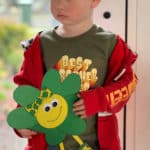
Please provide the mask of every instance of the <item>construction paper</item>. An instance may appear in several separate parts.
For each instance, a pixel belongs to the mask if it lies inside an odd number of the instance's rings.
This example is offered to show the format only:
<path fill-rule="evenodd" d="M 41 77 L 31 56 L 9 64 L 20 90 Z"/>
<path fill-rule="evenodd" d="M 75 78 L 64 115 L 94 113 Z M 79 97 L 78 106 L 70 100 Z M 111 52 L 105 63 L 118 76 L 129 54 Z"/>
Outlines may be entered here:
<path fill-rule="evenodd" d="M 67 134 L 72 135 L 78 135 L 82 133 L 86 130 L 86 124 L 84 120 L 75 115 L 73 111 L 72 112 L 72 107 L 73 103 L 77 100 L 77 94 L 80 90 L 81 82 L 79 75 L 73 73 L 69 74 L 62 82 L 60 75 L 58 71 L 54 69 L 47 71 L 42 81 L 42 86 L 41 91 L 31 86 L 27 85 L 19 86 L 14 92 L 14 97 L 15 101 L 21 105 L 21 107 L 16 109 L 9 113 L 7 120 L 9 125 L 14 128 L 18 129 L 22 129 L 26 128 L 34 130 L 40 132 L 44 133 L 46 136 L 46 140 L 49 145 L 54 145 L 58 144 L 63 141 Z"/>

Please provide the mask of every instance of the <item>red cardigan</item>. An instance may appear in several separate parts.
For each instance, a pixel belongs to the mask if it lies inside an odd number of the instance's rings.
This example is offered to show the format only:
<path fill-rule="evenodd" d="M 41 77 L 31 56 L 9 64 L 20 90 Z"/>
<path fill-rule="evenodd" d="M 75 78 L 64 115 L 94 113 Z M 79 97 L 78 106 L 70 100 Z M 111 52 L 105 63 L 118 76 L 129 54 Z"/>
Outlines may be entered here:
<path fill-rule="evenodd" d="M 105 82 L 104 86 L 97 87 L 96 89 L 89 90 L 81 93 L 82 98 L 83 97 L 86 109 L 87 116 L 93 115 L 99 112 L 105 112 L 103 111 L 114 113 L 120 111 L 127 102 L 132 92 L 135 88 L 137 82 L 137 78 L 133 72 L 131 67 L 138 55 L 132 53 L 122 39 L 118 35 L 117 42 L 114 49 L 109 62 L 108 73 Z M 15 84 L 21 85 L 28 84 L 40 89 L 41 87 L 41 82 L 44 74 L 43 69 L 40 45 L 40 34 L 38 34 L 32 43 L 27 49 L 24 54 L 24 60 L 20 72 L 15 75 L 14 80 Z M 38 134 L 33 138 L 28 140 L 28 144 L 25 149 L 28 150 L 47 150 L 47 145 L 43 134 Z M 115 121 L 117 125 L 116 119 L 110 120 L 109 124 L 105 125 L 105 127 L 101 126 L 101 122 L 105 119 L 109 120 L 110 117 L 99 117 L 98 120 L 98 128 L 102 128 L 98 130 L 98 136 L 101 149 L 106 142 L 108 146 L 108 140 L 111 144 L 111 138 L 107 139 L 108 135 L 104 135 L 101 131 L 107 130 L 107 126 L 112 123 L 112 125 Z M 117 137 L 118 131 L 110 133 Z M 108 150 L 119 150 L 119 148 L 111 148 Z M 119 138 L 116 143 L 120 148 Z"/>

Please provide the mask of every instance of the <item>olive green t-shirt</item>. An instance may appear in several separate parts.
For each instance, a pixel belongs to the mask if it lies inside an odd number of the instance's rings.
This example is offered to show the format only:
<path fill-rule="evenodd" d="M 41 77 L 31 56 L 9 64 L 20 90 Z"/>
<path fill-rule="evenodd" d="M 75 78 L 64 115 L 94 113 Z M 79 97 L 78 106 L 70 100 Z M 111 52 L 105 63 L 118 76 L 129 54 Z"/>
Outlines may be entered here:
<path fill-rule="evenodd" d="M 110 32 L 105 31 L 101 28 L 93 25 L 91 29 L 84 33 L 78 36 L 67 38 L 62 37 L 56 34 L 55 30 L 42 32 L 40 38 L 43 60 L 45 71 L 55 67 L 59 71 L 63 80 L 69 73 L 74 72 L 79 74 L 81 78 L 82 83 L 81 87 L 81 91 L 85 91 L 91 88 L 95 88 L 97 86 L 101 86 L 104 82 L 107 74 L 109 59 L 116 43 L 116 36 Z M 95 150 L 99 150 L 97 135 L 97 122 L 96 115 L 86 119 L 87 124 L 87 128 L 86 132 L 80 135 L 81 139 L 85 142 Z M 66 150 L 76 150 L 79 148 L 79 144 L 75 141 L 71 135 L 68 135 L 63 142 Z M 69 131 L 69 126 L 68 129 Z"/>

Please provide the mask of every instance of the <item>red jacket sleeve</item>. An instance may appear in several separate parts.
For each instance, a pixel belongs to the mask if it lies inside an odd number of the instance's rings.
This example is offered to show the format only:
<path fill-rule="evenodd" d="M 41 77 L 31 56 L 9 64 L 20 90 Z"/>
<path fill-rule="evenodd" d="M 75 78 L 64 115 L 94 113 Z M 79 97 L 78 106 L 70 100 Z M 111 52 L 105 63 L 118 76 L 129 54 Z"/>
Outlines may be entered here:
<path fill-rule="evenodd" d="M 14 82 L 19 85 L 31 85 L 37 88 L 41 88 L 41 83 L 43 76 L 43 63 L 41 57 L 40 40 L 40 32 L 35 38 L 30 46 L 25 50 L 24 55 L 24 59 L 20 70 L 14 77 Z"/>
<path fill-rule="evenodd" d="M 117 42 L 115 46 L 109 61 L 108 71 L 106 80 L 104 85 L 95 88 L 81 93 L 81 95 L 84 100 L 85 108 L 87 116 L 93 115 L 94 114 L 98 112 L 103 112 L 107 111 L 108 112 L 115 113 L 119 111 L 126 104 L 135 88 L 136 87 L 137 79 L 136 75 L 134 74 L 132 69 L 132 65 L 135 61 L 137 57 L 137 55 L 132 52 L 127 46 L 123 40 L 118 36 L 117 38 Z"/>
<path fill-rule="evenodd" d="M 43 74 L 43 69 L 41 55 L 40 44 L 39 40 L 40 38 L 40 34 L 38 34 L 31 45 L 25 50 L 24 55 L 24 59 L 20 70 L 14 77 L 14 82 L 18 85 L 33 85 L 35 87 L 40 88 L 41 86 L 41 82 Z M 17 135 L 21 137 L 21 136 L 15 128 L 14 130 Z M 19 105 L 16 107 L 20 107 Z"/>

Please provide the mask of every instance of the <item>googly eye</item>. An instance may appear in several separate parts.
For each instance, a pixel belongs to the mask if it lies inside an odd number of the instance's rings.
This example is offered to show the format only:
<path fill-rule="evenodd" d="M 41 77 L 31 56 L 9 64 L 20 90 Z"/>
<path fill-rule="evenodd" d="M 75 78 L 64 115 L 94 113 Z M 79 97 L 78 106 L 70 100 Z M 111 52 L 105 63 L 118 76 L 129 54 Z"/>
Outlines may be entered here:
<path fill-rule="evenodd" d="M 58 101 L 59 100 L 55 99 L 51 102 L 52 107 L 57 107 L 58 103 Z"/>
<path fill-rule="evenodd" d="M 44 111 L 47 112 L 49 112 L 51 109 L 51 105 L 50 104 L 46 104 L 44 107 Z"/>

